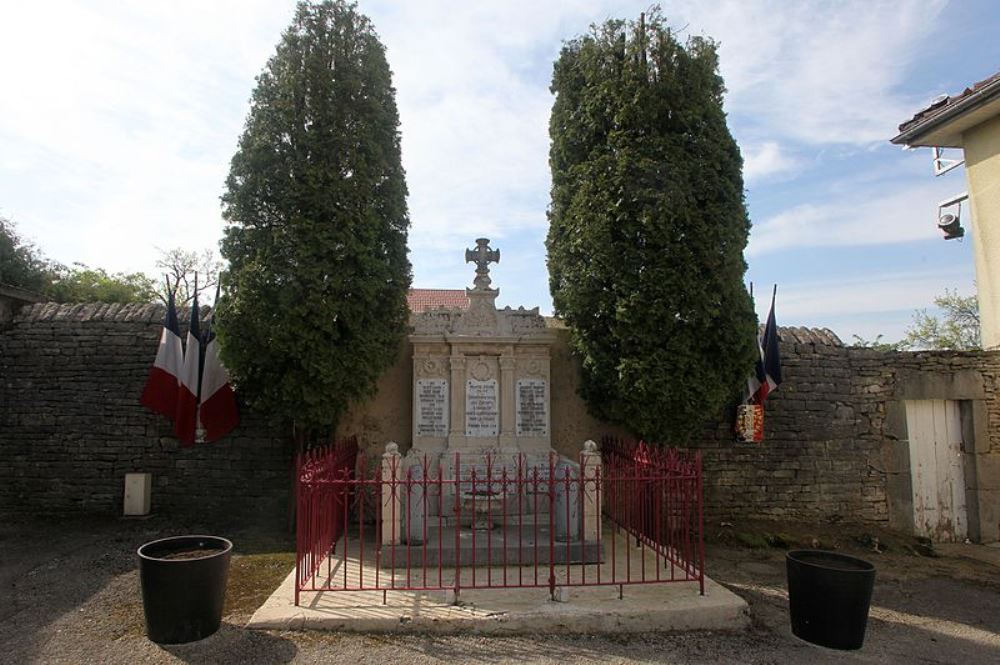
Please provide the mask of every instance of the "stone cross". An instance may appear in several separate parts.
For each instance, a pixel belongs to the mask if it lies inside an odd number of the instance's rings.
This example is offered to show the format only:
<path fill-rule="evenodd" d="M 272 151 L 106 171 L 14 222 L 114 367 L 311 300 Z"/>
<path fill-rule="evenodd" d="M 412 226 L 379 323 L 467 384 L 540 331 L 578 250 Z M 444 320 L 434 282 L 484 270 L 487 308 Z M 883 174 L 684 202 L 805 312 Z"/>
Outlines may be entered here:
<path fill-rule="evenodd" d="M 475 241 L 477 245 L 475 249 L 467 249 L 465 253 L 466 262 L 475 262 L 477 266 L 474 284 L 477 289 L 488 289 L 491 282 L 489 275 L 489 263 L 499 263 L 500 259 L 500 253 L 499 249 L 489 249 L 489 238 L 480 238 Z"/>

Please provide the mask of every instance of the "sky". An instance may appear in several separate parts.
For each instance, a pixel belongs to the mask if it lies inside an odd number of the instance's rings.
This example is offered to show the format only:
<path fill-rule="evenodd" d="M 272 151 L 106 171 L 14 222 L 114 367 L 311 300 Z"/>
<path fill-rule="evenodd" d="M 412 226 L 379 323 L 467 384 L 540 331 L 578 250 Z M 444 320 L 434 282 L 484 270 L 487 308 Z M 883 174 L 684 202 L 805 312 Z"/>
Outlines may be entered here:
<path fill-rule="evenodd" d="M 935 179 L 929 149 L 905 151 L 888 143 L 899 125 L 941 93 L 955 93 L 1000 69 L 1000 15 L 994 1 L 840 2 L 694 1 L 662 2 L 663 14 L 681 35 L 706 35 L 718 41 L 728 123 L 742 150 L 747 201 L 753 227 L 745 258 L 758 295 L 778 283 L 777 317 L 780 325 L 829 327 L 843 339 L 900 339 L 917 308 L 930 308 L 945 288 L 974 294 L 973 237 L 945 242 L 936 227 L 937 202 L 967 189 L 962 168 Z M 120 271 L 154 272 L 159 249 L 217 247 L 223 231 L 219 200 L 256 80 L 294 13 L 294 3 L 257 0 L 82 2 L 0 3 L 0 182 L 0 212 L 52 259 Z M 559 2 L 359 1 L 385 43 L 397 93 L 412 226 L 409 241 L 416 288 L 470 287 L 474 266 L 464 264 L 464 249 L 485 235 L 501 250 L 501 261 L 491 272 L 501 305 L 536 307 L 551 314 L 544 246 L 549 198 L 548 133 L 551 71 L 562 44 L 607 18 L 636 18 L 650 3 L 592 0 Z M 757 312 L 766 317 L 767 297 L 758 297 Z"/>

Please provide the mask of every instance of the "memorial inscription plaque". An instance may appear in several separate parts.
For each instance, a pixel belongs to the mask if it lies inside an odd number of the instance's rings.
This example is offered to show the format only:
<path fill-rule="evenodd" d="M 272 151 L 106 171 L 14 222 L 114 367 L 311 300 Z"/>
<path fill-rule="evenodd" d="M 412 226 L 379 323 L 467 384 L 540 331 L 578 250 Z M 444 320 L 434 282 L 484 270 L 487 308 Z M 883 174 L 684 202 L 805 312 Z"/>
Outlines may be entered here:
<path fill-rule="evenodd" d="M 491 437 L 499 435 L 499 416 L 497 386 L 497 379 L 490 379 L 486 380 L 468 380 L 466 395 L 466 437 Z"/>
<path fill-rule="evenodd" d="M 546 436 L 548 428 L 547 400 L 545 379 L 534 378 L 517 380 L 516 391 L 517 402 L 516 409 L 516 427 L 518 436 Z"/>
<path fill-rule="evenodd" d="M 440 378 L 417 379 L 416 384 L 417 406 L 417 436 L 446 437 L 448 433 L 448 380 Z"/>

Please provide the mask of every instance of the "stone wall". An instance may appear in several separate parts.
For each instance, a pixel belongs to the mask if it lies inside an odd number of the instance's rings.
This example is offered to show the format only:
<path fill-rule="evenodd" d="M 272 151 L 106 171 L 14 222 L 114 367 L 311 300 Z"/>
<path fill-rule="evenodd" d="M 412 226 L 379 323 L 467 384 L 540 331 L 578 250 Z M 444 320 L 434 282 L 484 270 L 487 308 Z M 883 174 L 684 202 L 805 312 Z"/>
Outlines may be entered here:
<path fill-rule="evenodd" d="M 179 450 L 167 420 L 147 411 L 137 403 L 158 342 L 162 313 L 161 307 L 32 305 L 0 332 L 0 510 L 120 512 L 123 475 L 133 470 L 154 473 L 153 511 L 193 515 L 204 511 L 279 514 L 287 501 L 290 461 L 282 436 L 244 408 L 242 426 L 231 436 L 212 444 Z M 825 331 L 782 328 L 783 383 L 767 402 L 763 444 L 735 443 L 730 410 L 695 444 L 704 451 L 707 516 L 712 520 L 746 516 L 788 519 L 877 522 L 905 529 L 913 526 L 904 400 L 929 398 L 962 400 L 970 522 L 981 540 L 997 540 L 1000 501 L 1000 353 L 969 352 L 885 353 L 846 347 Z M 342 434 L 357 434 L 368 456 L 380 455 L 387 441 L 396 441 L 404 453 L 412 442 L 412 348 L 404 343 L 396 364 L 381 378 L 375 398 L 351 410 L 340 425 Z M 569 352 L 567 331 L 561 329 L 552 350 L 552 442 L 560 454 L 576 456 L 585 439 L 626 433 L 590 417 L 576 392 L 578 367 Z"/>
<path fill-rule="evenodd" d="M 997 541 L 1000 521 L 1000 352 L 946 352 L 885 353 L 862 348 L 849 348 L 819 331 L 787 328 L 780 332 L 784 383 L 767 401 L 764 443 L 734 443 L 731 432 L 732 411 L 697 444 L 704 451 L 707 512 L 712 517 L 749 516 L 782 519 L 877 522 L 904 531 L 912 530 L 914 517 L 905 402 L 913 399 L 957 400 L 963 417 L 962 447 L 970 538 L 981 541 Z"/>
<path fill-rule="evenodd" d="M 155 354 L 164 314 L 161 306 L 47 305 L 25 307 L 11 325 L 0 334 L 0 510 L 43 512 L 73 511 L 115 514 L 121 513 L 124 473 L 138 471 L 153 473 L 152 512 L 194 516 L 210 513 L 234 513 L 243 516 L 279 516 L 283 513 L 290 480 L 290 458 L 282 439 L 254 414 L 243 411 L 243 422 L 232 435 L 216 443 L 181 450 L 172 435 L 171 422 L 142 408 L 138 401 Z"/>
<path fill-rule="evenodd" d="M 905 404 L 909 400 L 952 400 L 958 402 L 961 419 L 961 461 L 964 472 L 969 535 L 974 541 L 991 542 L 1000 539 L 1000 352 L 927 352 L 883 354 L 864 349 L 850 349 L 852 384 L 859 413 L 859 442 L 878 443 L 881 455 L 872 460 L 873 469 L 883 477 L 888 506 L 887 519 L 890 525 L 903 531 L 913 527 L 914 512 L 909 451 L 910 446 Z M 933 534 L 948 540 L 948 533 Z"/>

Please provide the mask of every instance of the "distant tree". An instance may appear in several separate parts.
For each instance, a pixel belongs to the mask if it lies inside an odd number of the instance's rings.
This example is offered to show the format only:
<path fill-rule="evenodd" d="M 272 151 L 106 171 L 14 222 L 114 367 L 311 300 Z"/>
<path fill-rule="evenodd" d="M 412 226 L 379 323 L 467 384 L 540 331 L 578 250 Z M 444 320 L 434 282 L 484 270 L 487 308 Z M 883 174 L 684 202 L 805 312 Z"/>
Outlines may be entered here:
<path fill-rule="evenodd" d="M 129 303 L 147 303 L 156 301 L 156 293 L 152 280 L 142 272 L 109 274 L 102 268 L 91 268 L 80 263 L 65 266 L 47 259 L 35 246 L 18 235 L 12 222 L 0 216 L 0 283 L 16 286 L 35 292 L 52 301 L 60 303 L 82 302 Z"/>
<path fill-rule="evenodd" d="M 882 342 L 883 335 L 879 334 L 873 339 L 869 340 L 856 334 L 852 336 L 854 340 L 853 346 L 861 348 L 866 348 L 878 351 L 886 352 L 903 350 L 903 342 Z"/>
<path fill-rule="evenodd" d="M 550 121 L 552 188 L 547 245 L 550 282 L 555 308 L 571 329 L 573 349 L 583 364 L 582 394 L 594 415 L 626 425 L 643 437 L 678 443 L 698 432 L 735 395 L 753 367 L 757 321 L 743 278 L 746 268 L 743 256 L 750 226 L 745 205 L 740 151 L 727 127 L 715 43 L 696 36 L 681 44 L 657 11 L 635 24 L 614 19 L 567 43 L 556 61 L 551 89 L 556 96 Z"/>
<path fill-rule="evenodd" d="M 54 302 L 64 303 L 73 302 L 135 303 L 151 303 L 158 298 L 152 279 L 142 272 L 109 274 L 102 268 L 90 268 L 78 262 L 71 267 L 59 266 L 54 269 L 54 277 L 44 290 L 44 295 Z"/>
<path fill-rule="evenodd" d="M 197 292 L 200 304 L 205 304 L 213 298 L 223 264 L 213 249 L 206 249 L 200 252 L 177 247 L 169 250 L 159 250 L 161 256 L 156 262 L 156 267 L 166 274 L 170 279 L 171 288 L 175 290 L 175 300 L 179 308 L 189 304 Z M 167 299 L 166 281 L 157 284 L 157 295 L 164 303 Z M 197 290 L 194 288 L 197 281 Z"/>
<path fill-rule="evenodd" d="M 223 198 L 223 214 L 227 222 L 221 255 L 230 262 L 219 307 L 218 329 L 225 361 L 243 397 L 277 423 L 290 424 L 300 447 L 328 435 L 350 402 L 371 396 L 379 375 L 396 359 L 408 315 L 405 298 L 411 279 L 406 243 L 409 222 L 400 152 L 399 119 L 385 51 L 370 21 L 350 3 L 341 0 L 299 4 L 294 18 L 256 84 L 247 121 L 232 163 Z"/>
<path fill-rule="evenodd" d="M 0 216 L 0 283 L 18 287 L 39 293 L 43 292 L 52 279 L 52 266 L 34 245 L 20 236 L 13 222 L 5 217 Z"/>
<path fill-rule="evenodd" d="M 934 299 L 935 305 L 943 311 L 940 317 L 928 313 L 926 309 L 917 310 L 914 314 L 912 324 L 907 330 L 902 343 L 907 349 L 937 349 L 968 350 L 981 348 L 980 318 L 977 296 L 960 296 L 957 291 L 946 290 L 945 294 Z"/>

